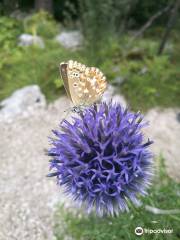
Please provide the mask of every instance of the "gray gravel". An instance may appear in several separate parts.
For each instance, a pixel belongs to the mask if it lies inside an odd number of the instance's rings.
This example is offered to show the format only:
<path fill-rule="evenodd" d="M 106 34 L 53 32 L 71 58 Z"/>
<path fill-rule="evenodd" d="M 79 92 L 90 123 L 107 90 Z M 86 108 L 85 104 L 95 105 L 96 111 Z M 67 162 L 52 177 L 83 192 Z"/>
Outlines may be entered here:
<path fill-rule="evenodd" d="M 69 108 L 69 102 L 66 97 L 62 97 L 47 108 L 37 110 L 28 117 L 24 118 L 20 117 L 12 122 L 6 124 L 0 121 L 0 135 L 1 133 L 0 148 L 1 157 L 0 164 L 0 224 L 0 240 L 53 240 L 53 222 L 56 203 L 60 201 L 64 202 L 65 198 L 60 192 L 53 179 L 47 179 L 45 176 L 48 171 L 48 157 L 44 155 L 44 148 L 48 148 L 48 142 L 47 138 L 50 134 L 51 129 L 56 128 L 64 115 L 64 110 Z M 178 110 L 169 109 L 162 112 L 157 109 L 149 111 L 146 118 L 150 120 L 150 127 L 146 131 L 151 138 L 155 140 L 153 150 L 157 156 L 161 151 L 166 159 L 166 165 L 171 176 L 178 181 L 180 181 L 180 153 L 177 145 L 180 138 L 180 125 L 176 118 Z"/>
<path fill-rule="evenodd" d="M 52 227 L 53 223 L 54 206 L 61 197 L 53 178 L 48 180 L 45 176 L 48 172 L 48 157 L 44 155 L 44 148 L 48 148 L 48 142 L 47 137 L 52 129 L 57 126 L 64 113 L 63 111 L 69 107 L 69 103 L 67 98 L 63 97 L 46 109 L 41 109 L 35 112 L 36 113 L 28 118 L 21 119 L 20 118 L 10 124 L 0 123 L 0 132 L 1 136 L 0 145 L 1 158 L 0 163 L 0 210 L 0 240 L 38 240 L 53 239 Z"/>

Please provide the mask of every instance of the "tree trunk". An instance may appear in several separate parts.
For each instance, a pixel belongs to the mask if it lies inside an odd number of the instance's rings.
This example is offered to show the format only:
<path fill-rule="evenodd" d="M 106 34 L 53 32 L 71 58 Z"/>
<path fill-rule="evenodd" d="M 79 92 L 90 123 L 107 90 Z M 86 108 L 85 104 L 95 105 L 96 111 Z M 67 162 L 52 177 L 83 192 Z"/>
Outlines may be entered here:
<path fill-rule="evenodd" d="M 176 21 L 178 13 L 178 10 L 180 6 L 180 0 L 176 0 L 176 1 L 173 8 L 172 9 L 167 25 L 165 32 L 162 38 L 162 40 L 160 44 L 159 50 L 158 51 L 158 55 L 161 55 L 164 49 L 165 45 L 167 41 L 171 31 Z"/>
<path fill-rule="evenodd" d="M 47 11 L 51 13 L 53 13 L 53 0 L 35 0 L 35 9 L 39 11 L 39 10 L 43 10 Z"/>

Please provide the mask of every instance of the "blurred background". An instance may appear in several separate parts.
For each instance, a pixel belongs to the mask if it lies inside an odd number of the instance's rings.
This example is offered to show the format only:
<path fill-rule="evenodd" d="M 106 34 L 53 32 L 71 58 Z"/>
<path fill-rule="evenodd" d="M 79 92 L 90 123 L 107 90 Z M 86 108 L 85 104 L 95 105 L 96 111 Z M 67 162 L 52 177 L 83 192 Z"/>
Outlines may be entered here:
<path fill-rule="evenodd" d="M 147 239 L 180 239 L 179 226 L 180 219 L 179 212 L 180 153 L 179 149 L 180 127 L 180 0 L 66 0 L 0 0 L 0 131 L 1 135 L 0 146 L 1 157 L 0 164 L 1 173 L 0 188 L 1 199 L 0 204 L 2 210 L 0 214 L 0 228 L 0 240 L 13 239 L 106 239 L 135 239 L 134 229 L 138 226 L 155 229 L 160 228 L 174 229 L 173 234 L 146 236 Z M 75 60 L 90 66 L 98 67 L 106 75 L 109 87 L 103 98 L 108 101 L 111 97 L 134 111 L 141 111 L 150 122 L 149 128 L 145 133 L 155 141 L 153 148 L 157 165 L 157 171 L 153 186 L 141 209 L 132 209 L 130 213 L 122 215 L 118 218 L 98 219 L 93 216 L 87 217 L 81 215 L 75 216 L 70 209 L 71 204 L 63 208 L 59 206 L 60 199 L 66 203 L 66 198 L 60 196 L 54 181 L 49 181 L 44 177 L 48 169 L 48 159 L 44 154 L 43 149 L 49 148 L 47 137 L 53 127 L 57 127 L 59 122 L 70 103 L 66 96 L 62 80 L 59 75 L 59 63 L 71 59 Z M 158 208 L 160 212 L 156 214 L 153 208 Z"/>
<path fill-rule="evenodd" d="M 122 93 L 125 95 L 134 109 L 146 110 L 155 106 L 176 106 L 180 103 L 179 94 L 179 64 L 180 60 L 179 53 L 180 49 L 179 38 L 180 21 L 178 8 L 179 3 L 171 0 L 149 1 L 133 0 L 114 0 L 100 1 L 88 0 L 84 1 L 78 0 L 71 1 L 63 0 L 50 1 L 46 0 L 26 1 L 7 0 L 0 3 L 0 10 L 1 14 L 0 25 L 1 70 L 0 75 L 0 99 L 7 97 L 16 89 L 31 84 L 38 84 L 49 101 L 58 97 L 63 86 L 57 70 L 60 62 L 69 59 L 75 59 L 88 65 L 99 67 L 106 75 L 109 82 L 121 88 Z M 30 45 L 28 48 L 23 46 Z"/>

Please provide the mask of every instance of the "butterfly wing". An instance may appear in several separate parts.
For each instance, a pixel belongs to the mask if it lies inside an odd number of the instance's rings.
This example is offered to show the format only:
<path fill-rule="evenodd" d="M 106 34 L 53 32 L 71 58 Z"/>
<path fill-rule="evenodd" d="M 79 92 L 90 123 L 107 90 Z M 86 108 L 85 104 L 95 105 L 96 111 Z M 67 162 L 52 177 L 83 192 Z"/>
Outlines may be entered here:
<path fill-rule="evenodd" d="M 93 67 L 89 68 L 82 64 L 75 61 L 70 60 L 67 64 L 66 69 L 64 72 L 66 72 L 66 74 L 61 73 L 61 76 L 65 78 L 63 79 L 66 90 L 72 101 L 75 105 L 88 105 L 93 103 L 97 101 L 101 96 L 105 90 L 106 88 L 106 81 L 105 77 L 102 72 L 101 73 L 99 69 Z M 63 68 L 62 71 L 63 73 Z"/>
<path fill-rule="evenodd" d="M 64 86 L 68 96 L 72 101 L 69 89 L 68 78 L 68 73 L 67 68 L 68 70 L 68 64 L 63 62 L 63 63 L 60 64 L 60 73 L 61 77 L 63 80 Z"/>
<path fill-rule="evenodd" d="M 81 93 L 81 74 L 83 70 L 84 69 L 85 69 L 85 64 L 83 69 L 80 68 L 83 66 L 83 65 L 75 61 L 70 60 L 69 62 L 68 60 L 68 80 L 70 93 L 72 101 L 74 105 L 79 105 L 81 104 L 83 99 L 81 98 L 83 97 Z"/>

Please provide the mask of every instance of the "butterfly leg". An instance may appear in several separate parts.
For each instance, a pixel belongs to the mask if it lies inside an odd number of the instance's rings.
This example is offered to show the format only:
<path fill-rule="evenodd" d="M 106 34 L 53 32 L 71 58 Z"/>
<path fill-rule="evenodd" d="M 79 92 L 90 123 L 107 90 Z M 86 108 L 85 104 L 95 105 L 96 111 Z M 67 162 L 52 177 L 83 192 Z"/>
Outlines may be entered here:
<path fill-rule="evenodd" d="M 63 122 L 68 116 L 71 111 L 73 111 L 73 107 L 72 107 L 68 108 L 68 109 L 64 111 L 64 115 L 60 123 L 60 126 Z M 66 114 L 65 115 L 65 113 L 66 113 Z"/>

